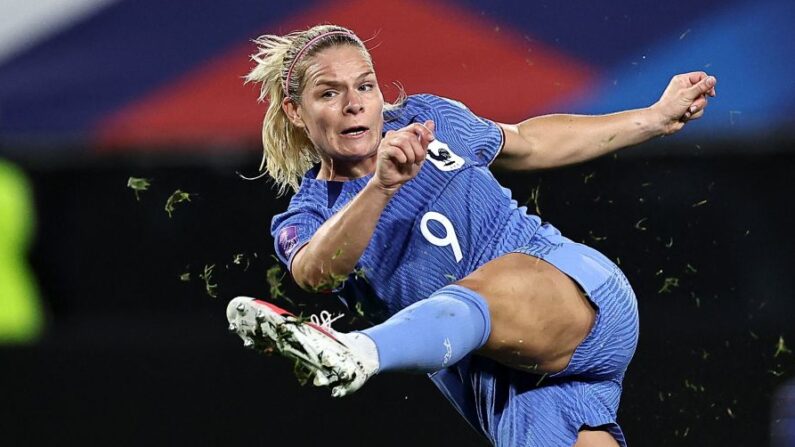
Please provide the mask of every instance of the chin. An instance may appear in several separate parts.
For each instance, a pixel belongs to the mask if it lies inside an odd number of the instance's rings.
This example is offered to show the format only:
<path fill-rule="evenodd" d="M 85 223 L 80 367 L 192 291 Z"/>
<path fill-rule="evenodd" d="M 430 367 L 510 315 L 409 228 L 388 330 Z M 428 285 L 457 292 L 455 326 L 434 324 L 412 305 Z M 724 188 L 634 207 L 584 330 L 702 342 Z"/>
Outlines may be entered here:
<path fill-rule="evenodd" d="M 345 158 L 352 161 L 359 161 L 367 159 L 375 155 L 375 151 L 358 151 L 355 153 L 349 153 L 345 154 Z"/>
<path fill-rule="evenodd" d="M 345 158 L 353 160 L 358 160 L 368 158 L 374 155 L 377 151 L 378 145 L 373 143 L 366 144 L 362 144 L 355 147 L 351 147 L 345 148 L 340 152 Z"/>

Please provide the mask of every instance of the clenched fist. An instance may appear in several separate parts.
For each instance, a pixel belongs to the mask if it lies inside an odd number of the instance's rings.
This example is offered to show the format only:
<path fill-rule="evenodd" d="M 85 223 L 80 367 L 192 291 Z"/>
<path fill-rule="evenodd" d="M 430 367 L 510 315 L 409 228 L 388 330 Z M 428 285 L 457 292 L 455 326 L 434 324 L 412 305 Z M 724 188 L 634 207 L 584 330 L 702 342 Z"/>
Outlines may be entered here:
<path fill-rule="evenodd" d="M 692 72 L 674 76 L 663 93 L 659 101 L 650 107 L 656 112 L 661 123 L 664 134 L 669 135 L 678 131 L 684 126 L 686 122 L 700 118 L 703 114 L 708 102 L 707 98 L 716 96 L 715 86 L 717 82 L 716 77 L 708 75 L 704 72 Z"/>
<path fill-rule="evenodd" d="M 375 175 L 374 179 L 382 189 L 395 190 L 416 176 L 425 160 L 429 143 L 434 140 L 435 123 L 429 119 L 424 124 L 413 123 L 396 131 L 388 131 L 380 143 L 378 149 Z"/>

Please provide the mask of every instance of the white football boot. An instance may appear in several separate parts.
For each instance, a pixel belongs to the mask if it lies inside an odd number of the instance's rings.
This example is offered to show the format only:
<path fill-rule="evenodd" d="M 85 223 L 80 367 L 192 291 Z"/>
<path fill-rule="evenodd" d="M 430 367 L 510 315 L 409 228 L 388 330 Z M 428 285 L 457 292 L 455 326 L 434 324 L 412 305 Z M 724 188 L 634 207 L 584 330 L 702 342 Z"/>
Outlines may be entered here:
<path fill-rule="evenodd" d="M 378 370 L 377 350 L 372 349 L 370 355 L 365 354 L 365 349 L 357 349 L 357 345 L 362 346 L 360 337 L 367 337 L 360 334 L 345 334 L 334 331 L 329 325 L 337 318 L 331 319 L 329 313 L 324 311 L 320 316 L 325 320 L 321 323 L 313 314 L 311 321 L 306 321 L 275 305 L 249 297 L 238 297 L 229 302 L 226 313 L 229 323 L 229 330 L 236 333 L 243 339 L 245 347 L 268 353 L 275 350 L 287 357 L 295 360 L 309 375 L 314 377 L 313 384 L 317 386 L 332 386 L 332 396 L 341 397 L 356 391 Z M 376 346 L 369 339 L 365 342 Z"/>

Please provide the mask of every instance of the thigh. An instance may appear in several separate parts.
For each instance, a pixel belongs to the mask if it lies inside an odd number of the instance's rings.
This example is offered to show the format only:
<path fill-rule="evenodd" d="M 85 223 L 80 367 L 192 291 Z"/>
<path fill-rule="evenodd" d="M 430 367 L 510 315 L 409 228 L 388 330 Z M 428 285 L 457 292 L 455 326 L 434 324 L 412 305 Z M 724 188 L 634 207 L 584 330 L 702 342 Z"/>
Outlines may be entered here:
<path fill-rule="evenodd" d="M 619 447 L 619 444 L 613 436 L 605 429 L 598 427 L 594 428 L 587 428 L 579 431 L 576 443 L 575 442 L 574 447 Z"/>
<path fill-rule="evenodd" d="M 555 373 L 565 368 L 577 347 L 587 336 L 595 321 L 596 310 L 583 291 L 571 278 L 549 263 L 536 257 L 519 253 L 510 253 L 487 263 L 457 283 L 479 293 L 487 301 L 491 318 L 491 334 L 486 344 L 478 353 L 511 367 L 541 373 Z"/>
<path fill-rule="evenodd" d="M 521 250 L 522 253 L 537 255 L 574 279 L 585 291 L 590 301 L 596 308 L 597 314 L 593 327 L 588 335 L 577 348 L 565 370 L 552 375 L 577 375 L 595 379 L 621 380 L 637 346 L 639 325 L 636 297 L 626 277 L 616 265 L 598 251 L 578 243 L 557 244 L 550 249 L 539 252 L 530 247 Z"/>
<path fill-rule="evenodd" d="M 525 447 L 574 446 L 583 430 L 592 427 L 607 431 L 622 446 L 626 445 L 622 429 L 616 422 L 617 400 L 612 397 L 621 393 L 621 385 L 614 381 L 581 381 L 567 377 L 539 379 L 536 375 L 521 372 L 483 357 L 473 356 L 466 361 L 455 365 L 450 372 L 435 375 L 434 381 L 462 414 L 491 440 L 492 444 L 498 447 Z M 582 439 L 589 442 L 593 435 L 585 434 Z"/>

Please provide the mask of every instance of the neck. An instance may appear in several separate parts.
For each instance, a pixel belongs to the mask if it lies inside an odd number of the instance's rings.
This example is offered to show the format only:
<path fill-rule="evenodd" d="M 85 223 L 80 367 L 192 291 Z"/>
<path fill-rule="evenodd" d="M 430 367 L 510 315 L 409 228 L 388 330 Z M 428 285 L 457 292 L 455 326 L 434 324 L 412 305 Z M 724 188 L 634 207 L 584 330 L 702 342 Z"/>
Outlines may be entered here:
<path fill-rule="evenodd" d="M 346 181 L 351 180 L 369 175 L 375 171 L 377 156 L 374 154 L 366 158 L 354 161 L 346 160 L 341 160 L 325 159 L 321 160 L 321 166 L 316 178 L 319 180 L 336 181 Z"/>

